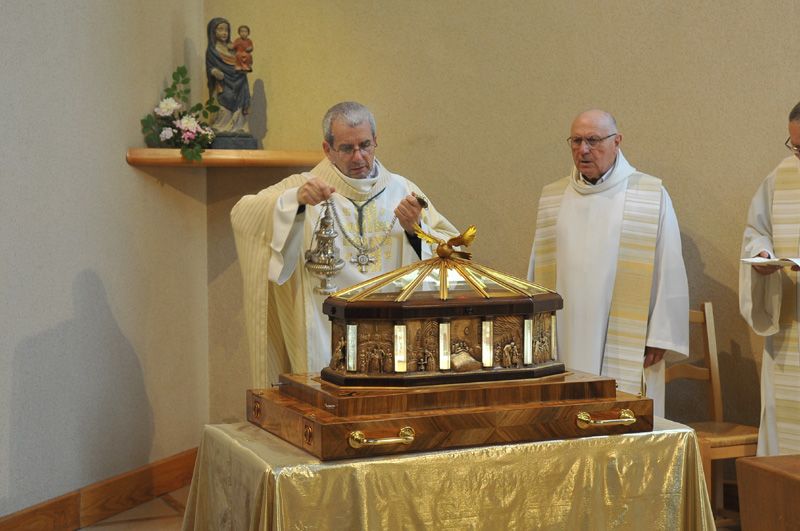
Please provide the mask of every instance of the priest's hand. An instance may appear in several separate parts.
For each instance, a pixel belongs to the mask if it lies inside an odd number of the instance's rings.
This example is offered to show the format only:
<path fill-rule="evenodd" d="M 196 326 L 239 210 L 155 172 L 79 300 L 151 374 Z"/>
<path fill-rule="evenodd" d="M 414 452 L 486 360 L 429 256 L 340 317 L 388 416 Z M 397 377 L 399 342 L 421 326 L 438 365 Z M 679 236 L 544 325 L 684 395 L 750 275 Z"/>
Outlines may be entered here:
<path fill-rule="evenodd" d="M 421 203 L 415 195 L 408 195 L 399 203 L 393 213 L 397 216 L 398 221 L 405 231 L 411 235 L 415 234 L 414 229 L 414 225 L 418 224 L 423 207 Z"/>
<path fill-rule="evenodd" d="M 645 349 L 645 353 L 643 367 L 647 368 L 659 362 L 663 359 L 666 350 L 661 348 L 646 346 Z"/>
<path fill-rule="evenodd" d="M 297 200 L 300 205 L 316 205 L 330 198 L 335 191 L 335 188 L 329 185 L 324 181 L 317 177 L 312 177 L 299 187 L 297 193 Z"/>
<path fill-rule="evenodd" d="M 780 266 L 768 265 L 752 265 L 753 269 L 758 273 L 762 275 L 768 275 L 776 272 L 782 268 Z M 762 251 L 756 256 L 766 258 L 770 258 L 770 254 L 766 251 Z M 793 266 L 793 270 L 794 268 L 797 266 Z"/>

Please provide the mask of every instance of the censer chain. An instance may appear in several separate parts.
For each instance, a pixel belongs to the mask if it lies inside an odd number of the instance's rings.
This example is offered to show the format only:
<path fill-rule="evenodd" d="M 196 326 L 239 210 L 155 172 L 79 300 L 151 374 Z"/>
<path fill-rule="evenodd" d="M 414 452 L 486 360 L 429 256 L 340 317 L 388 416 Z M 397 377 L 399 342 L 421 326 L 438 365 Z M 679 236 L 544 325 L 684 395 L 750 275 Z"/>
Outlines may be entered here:
<path fill-rule="evenodd" d="M 377 244 L 368 248 L 362 245 L 357 244 L 352 237 L 346 230 L 339 216 L 339 214 L 334 202 L 329 200 L 330 207 L 333 213 L 336 222 L 342 232 L 343 236 L 348 243 L 359 251 L 363 255 L 369 254 L 380 248 L 386 241 L 390 235 L 398 219 L 396 214 L 394 215 L 390 224 L 384 232 L 383 236 Z"/>

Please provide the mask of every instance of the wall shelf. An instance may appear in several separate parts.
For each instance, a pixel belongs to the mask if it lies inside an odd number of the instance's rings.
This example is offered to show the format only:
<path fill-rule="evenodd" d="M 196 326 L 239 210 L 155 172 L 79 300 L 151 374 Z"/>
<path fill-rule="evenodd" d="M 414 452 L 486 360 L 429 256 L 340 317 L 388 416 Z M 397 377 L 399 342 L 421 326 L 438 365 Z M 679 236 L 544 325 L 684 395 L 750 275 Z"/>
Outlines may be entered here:
<path fill-rule="evenodd" d="M 282 151 L 260 150 L 230 150 L 208 149 L 203 153 L 201 162 L 191 162 L 184 160 L 178 149 L 158 148 L 130 148 L 127 152 L 126 159 L 129 165 L 138 166 L 235 167 L 313 167 L 325 157 L 321 151 Z"/>

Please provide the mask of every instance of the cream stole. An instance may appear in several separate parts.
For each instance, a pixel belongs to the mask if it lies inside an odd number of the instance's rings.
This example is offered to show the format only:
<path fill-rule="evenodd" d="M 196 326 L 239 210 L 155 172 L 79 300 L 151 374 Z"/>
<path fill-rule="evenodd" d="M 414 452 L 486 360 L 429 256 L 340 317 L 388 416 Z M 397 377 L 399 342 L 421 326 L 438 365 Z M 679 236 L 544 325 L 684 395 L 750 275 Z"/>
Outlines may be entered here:
<path fill-rule="evenodd" d="M 611 303 L 601 374 L 615 378 L 620 389 L 626 392 L 644 394 L 643 359 L 646 340 L 655 252 L 660 213 L 661 195 L 661 181 L 657 178 L 636 172 L 628 177 L 624 207 L 616 274 Z M 566 177 L 545 187 L 540 198 L 535 237 L 535 281 L 553 290 L 556 286 L 556 228 L 562 199 L 572 177 Z"/>
<path fill-rule="evenodd" d="M 780 454 L 800 453 L 800 342 L 797 309 L 797 272 L 783 270 L 780 274 L 782 278 L 782 299 L 779 332 L 772 337 L 773 355 L 774 359 L 772 380 L 774 388 L 776 420 L 779 450 Z M 800 175 L 797 168 L 797 161 L 791 158 L 781 163 L 776 170 L 775 185 L 772 207 L 774 251 L 778 257 L 800 257 Z"/>

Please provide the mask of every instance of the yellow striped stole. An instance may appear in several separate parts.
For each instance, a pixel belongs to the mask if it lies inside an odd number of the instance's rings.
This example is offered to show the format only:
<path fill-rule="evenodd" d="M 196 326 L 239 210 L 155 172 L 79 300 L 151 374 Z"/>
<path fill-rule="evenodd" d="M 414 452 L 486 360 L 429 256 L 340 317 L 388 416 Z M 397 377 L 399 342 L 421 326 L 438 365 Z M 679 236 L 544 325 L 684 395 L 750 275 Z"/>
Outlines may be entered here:
<path fill-rule="evenodd" d="M 797 272 L 784 269 L 780 273 L 782 280 L 782 300 L 779 332 L 772 337 L 774 361 L 772 378 L 774 390 L 779 452 L 783 454 L 800 453 L 800 329 L 797 318 Z M 772 206 L 774 252 L 779 257 L 800 257 L 800 176 L 795 158 L 790 156 L 782 162 L 776 170 L 775 187 Z"/>
<path fill-rule="evenodd" d="M 566 177 L 544 187 L 541 194 L 538 207 L 536 229 L 534 237 L 535 247 L 535 256 L 534 273 L 536 283 L 552 291 L 556 291 L 556 227 L 562 198 L 569 184 L 570 177 Z"/>
<path fill-rule="evenodd" d="M 645 174 L 635 173 L 629 177 L 625 200 L 616 275 L 613 291 L 601 374 L 615 378 L 621 391 L 644 394 L 643 383 L 643 359 L 646 342 L 656 244 L 659 223 L 662 187 L 660 179 Z"/>

